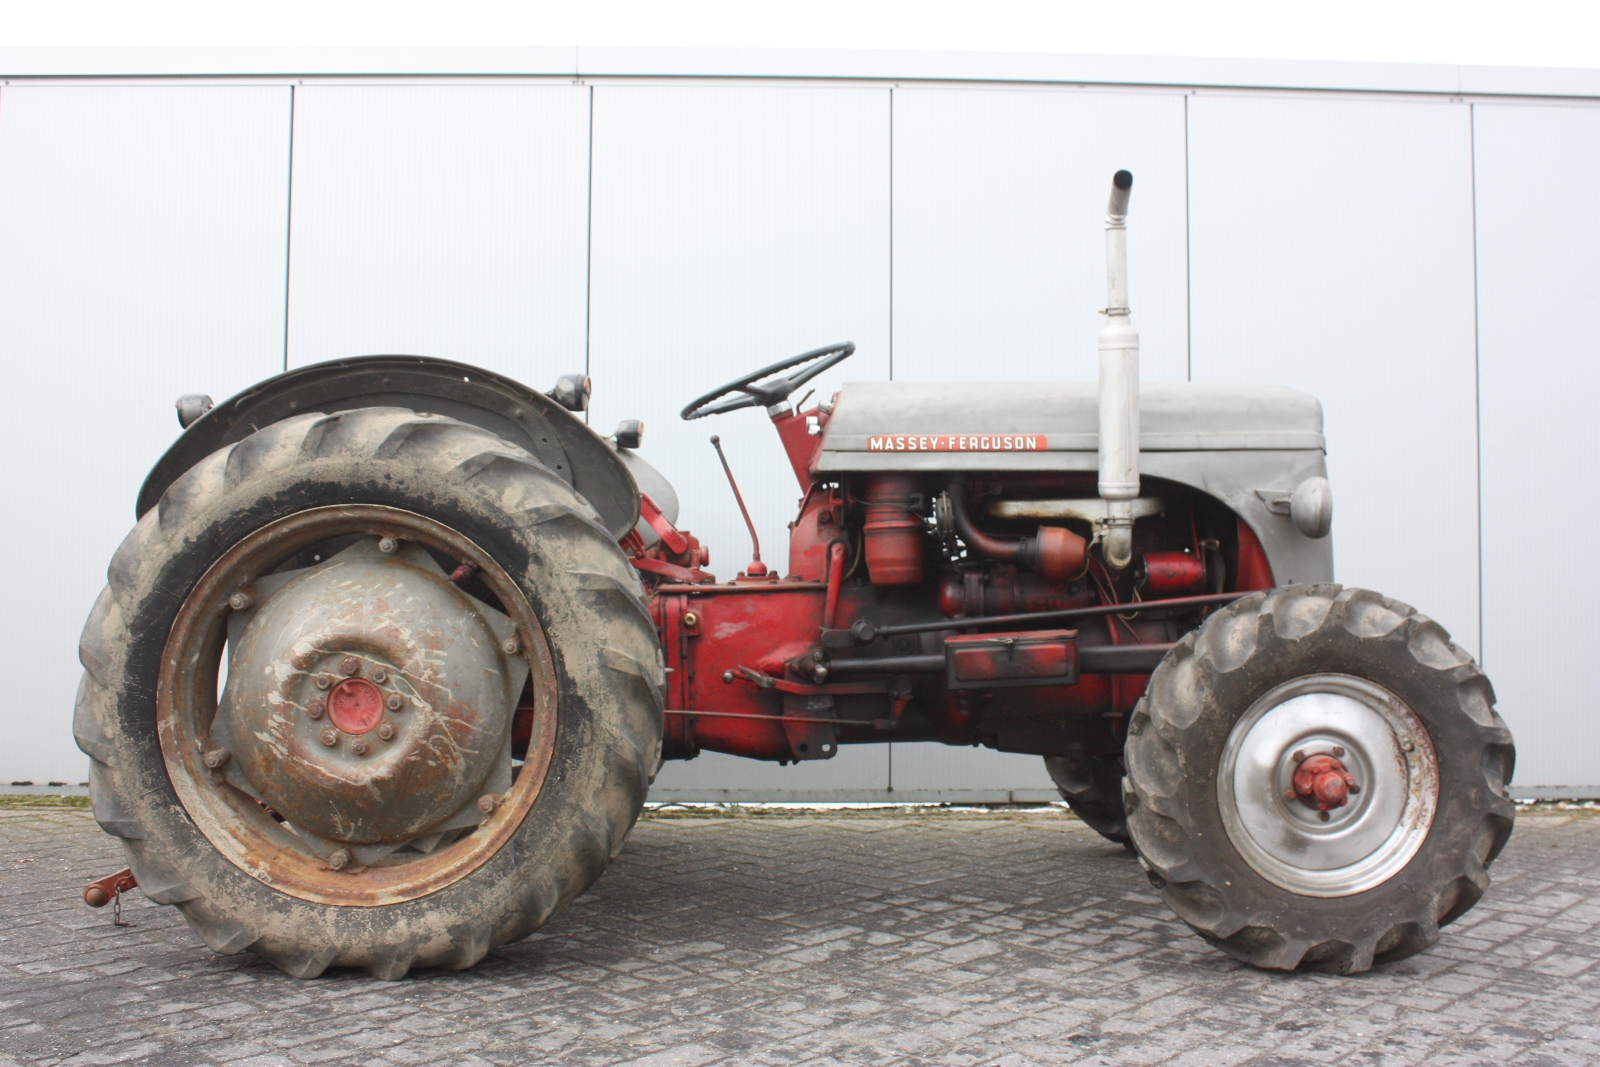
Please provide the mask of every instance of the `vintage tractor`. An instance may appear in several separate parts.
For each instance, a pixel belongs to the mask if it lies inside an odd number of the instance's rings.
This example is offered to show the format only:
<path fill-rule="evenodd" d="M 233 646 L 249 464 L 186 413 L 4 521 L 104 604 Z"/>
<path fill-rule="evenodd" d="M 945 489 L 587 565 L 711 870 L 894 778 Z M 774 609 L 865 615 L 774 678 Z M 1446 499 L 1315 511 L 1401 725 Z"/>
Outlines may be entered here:
<path fill-rule="evenodd" d="M 1205 940 L 1257 967 L 1355 972 L 1420 951 L 1480 897 L 1513 825 L 1513 745 L 1484 674 L 1434 621 L 1380 594 L 1332 584 L 1331 506 L 1318 401 L 1282 388 L 1140 383 L 1126 296 L 1124 228 L 1132 176 L 1117 173 L 1107 219 L 1109 290 L 1098 383 L 851 383 L 812 409 L 791 407 L 791 393 L 854 352 L 843 343 L 760 369 L 689 404 L 688 420 L 759 406 L 780 436 L 802 496 L 782 574 L 754 556 L 731 582 L 713 579 L 706 548 L 680 528 L 672 487 L 638 455 L 638 423 L 603 438 L 583 424 L 589 381 L 569 375 L 548 395 L 470 366 L 416 357 L 367 357 L 312 366 L 275 377 L 213 408 L 204 397 L 179 401 L 183 434 L 152 471 L 83 635 L 75 734 L 91 761 L 94 816 L 125 844 L 133 878 L 154 901 L 176 905 L 215 951 L 252 950 L 297 977 L 349 965 L 392 979 L 415 967 L 471 967 L 493 947 L 529 934 L 591 884 L 622 847 L 660 762 L 714 750 L 782 763 L 832 758 L 843 744 L 925 740 L 1041 755 L 1070 807 L 1099 833 L 1136 851 L 1150 882 Z"/>

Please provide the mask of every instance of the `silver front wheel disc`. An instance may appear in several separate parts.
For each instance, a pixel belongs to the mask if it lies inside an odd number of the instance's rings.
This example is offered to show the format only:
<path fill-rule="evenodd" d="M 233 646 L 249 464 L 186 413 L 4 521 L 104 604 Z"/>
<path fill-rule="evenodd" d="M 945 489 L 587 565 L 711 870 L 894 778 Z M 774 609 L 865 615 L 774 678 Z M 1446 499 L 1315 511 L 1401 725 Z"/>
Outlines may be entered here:
<path fill-rule="evenodd" d="M 1251 868 L 1272 884 L 1300 895 L 1329 898 L 1354 895 L 1382 884 L 1405 867 L 1427 837 L 1439 800 L 1439 768 L 1431 740 L 1417 715 L 1389 690 L 1351 675 L 1328 673 L 1303 676 L 1276 687 L 1256 701 L 1232 728 L 1216 778 L 1219 804 L 1227 836 Z M 1321 802 L 1296 781 L 1296 771 L 1313 759 L 1313 766 L 1333 766 L 1348 785 Z"/>

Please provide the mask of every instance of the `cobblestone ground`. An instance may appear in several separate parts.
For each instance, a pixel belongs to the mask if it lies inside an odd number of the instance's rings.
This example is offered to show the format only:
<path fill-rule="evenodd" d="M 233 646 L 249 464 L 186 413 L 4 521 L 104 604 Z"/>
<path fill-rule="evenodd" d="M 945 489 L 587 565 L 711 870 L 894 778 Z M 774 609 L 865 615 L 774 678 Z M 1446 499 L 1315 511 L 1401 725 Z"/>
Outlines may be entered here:
<path fill-rule="evenodd" d="M 0 810 L 0 1064 L 641 1064 L 1005 1064 L 1569 1064 L 1600 1062 L 1600 815 L 1526 815 L 1496 869 L 1492 893 L 1425 954 L 1354 978 L 1270 975 L 1243 968 L 1196 939 L 1160 904 L 1131 859 L 1061 812 L 647 817 L 601 884 L 537 936 L 498 951 L 471 973 L 424 973 L 390 984 L 354 972 L 295 982 L 249 956 L 214 957 L 184 925 L 178 912 L 132 896 L 125 930 L 76 900 L 84 879 L 120 866 L 119 849 L 79 810 Z"/>

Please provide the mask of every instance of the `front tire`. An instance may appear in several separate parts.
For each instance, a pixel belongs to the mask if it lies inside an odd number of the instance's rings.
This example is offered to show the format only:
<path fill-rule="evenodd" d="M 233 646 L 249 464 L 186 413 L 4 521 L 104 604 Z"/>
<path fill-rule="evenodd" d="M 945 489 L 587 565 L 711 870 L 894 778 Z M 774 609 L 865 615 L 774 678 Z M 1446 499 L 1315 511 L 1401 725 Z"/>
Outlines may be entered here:
<path fill-rule="evenodd" d="M 1421 951 L 1482 896 L 1489 883 L 1487 868 L 1511 834 L 1515 807 L 1505 793 L 1515 761 L 1511 735 L 1494 709 L 1493 689 L 1479 668 L 1437 623 L 1378 593 L 1328 584 L 1293 586 L 1250 596 L 1218 612 L 1180 642 L 1160 665 L 1129 722 L 1125 795 L 1131 834 L 1152 882 L 1179 916 L 1209 942 L 1250 965 L 1277 970 L 1314 969 L 1350 974 Z"/>
<path fill-rule="evenodd" d="M 177 906 L 208 945 L 224 954 L 250 949 L 297 978 L 348 965 L 391 980 L 418 966 L 471 967 L 493 947 L 528 935 L 595 880 L 620 849 L 640 811 L 660 748 L 663 681 L 654 633 L 635 574 L 586 501 L 534 457 L 475 426 L 400 409 L 373 408 L 288 418 L 216 453 L 179 478 L 122 543 L 83 634 L 75 736 L 90 758 L 95 819 L 124 843 L 130 866 L 151 900 Z M 389 788 L 385 802 L 361 807 L 355 787 L 315 793 L 318 776 Z M 419 595 L 454 631 L 409 632 Z M 358 601 L 368 623 L 349 619 L 350 574 L 385 585 Z M 239 661 L 254 647 L 274 666 L 266 692 L 242 699 L 263 660 Z M 511 758 L 518 691 L 530 730 L 523 761 Z M 471 563 L 477 579 L 444 578 L 455 563 Z M 219 657 L 234 657 L 225 690 L 218 696 Z M 437 661 L 467 656 L 445 685 Z M 293 625 L 320 637 L 277 640 Z M 475 706 L 464 692 L 495 692 Z"/>

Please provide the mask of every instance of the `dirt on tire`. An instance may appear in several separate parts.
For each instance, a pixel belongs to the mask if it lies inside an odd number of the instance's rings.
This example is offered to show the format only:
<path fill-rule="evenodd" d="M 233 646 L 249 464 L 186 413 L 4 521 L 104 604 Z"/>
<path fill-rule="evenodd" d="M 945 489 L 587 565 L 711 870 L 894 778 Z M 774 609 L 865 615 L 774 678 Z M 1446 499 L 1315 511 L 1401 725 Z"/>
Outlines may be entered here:
<path fill-rule="evenodd" d="M 414 967 L 470 967 L 495 946 L 529 935 L 592 883 L 615 857 L 639 813 L 661 749 L 663 670 L 636 573 L 584 498 L 534 457 L 479 427 L 403 409 L 367 408 L 332 414 L 311 413 L 275 423 L 205 459 L 176 480 L 121 544 L 83 633 L 79 651 L 84 668 L 73 725 L 79 747 L 89 756 L 94 815 L 103 829 L 123 840 L 129 864 L 150 900 L 177 906 L 210 947 L 225 954 L 250 949 L 292 975 L 311 978 L 331 966 L 360 967 L 381 978 L 398 978 Z M 423 514 L 467 535 L 511 575 L 532 606 L 552 648 L 557 686 L 557 735 L 549 769 L 531 809 L 506 844 L 471 873 L 417 900 L 363 907 L 325 905 L 287 894 L 224 858 L 187 815 L 168 777 L 156 731 L 156 681 L 168 632 L 186 597 L 213 562 L 249 532 L 300 511 L 337 504 L 377 504 Z"/>
<path fill-rule="evenodd" d="M 1515 809 L 1506 792 L 1515 759 L 1510 733 L 1494 708 L 1493 688 L 1477 665 L 1437 623 L 1399 602 L 1366 590 L 1319 583 L 1256 593 L 1221 610 L 1176 645 L 1154 674 L 1128 725 L 1125 796 L 1130 832 L 1151 880 L 1177 915 L 1209 942 L 1250 965 L 1277 970 L 1315 969 L 1347 974 L 1418 953 L 1438 939 L 1440 929 L 1475 904 L 1489 886 L 1488 867 L 1511 835 Z M 1379 885 L 1345 896 L 1311 896 L 1288 891 L 1257 873 L 1230 840 L 1218 795 L 1219 762 L 1233 727 L 1257 699 L 1291 678 L 1320 672 L 1341 673 L 1382 686 L 1408 705 L 1426 729 L 1438 761 L 1438 801 L 1426 836 L 1408 862 Z"/>

